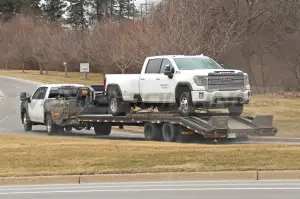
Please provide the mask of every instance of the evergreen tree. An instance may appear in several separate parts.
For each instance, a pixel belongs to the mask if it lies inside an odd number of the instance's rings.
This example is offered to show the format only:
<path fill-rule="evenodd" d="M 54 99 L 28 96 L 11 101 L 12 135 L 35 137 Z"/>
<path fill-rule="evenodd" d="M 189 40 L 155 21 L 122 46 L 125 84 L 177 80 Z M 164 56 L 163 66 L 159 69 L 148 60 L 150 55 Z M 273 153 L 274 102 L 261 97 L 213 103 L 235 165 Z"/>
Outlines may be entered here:
<path fill-rule="evenodd" d="M 68 13 L 69 15 L 67 20 L 70 25 L 77 29 L 84 30 L 86 29 L 88 25 L 88 21 L 89 13 L 87 8 L 91 5 L 91 4 L 90 0 L 69 0 L 70 4 L 70 5 L 68 8 Z"/>
<path fill-rule="evenodd" d="M 0 0 L 0 19 L 1 21 L 5 21 L 9 20 L 18 14 L 23 14 L 26 18 L 26 16 L 30 16 L 33 17 L 38 16 L 41 14 L 41 10 L 39 6 L 39 4 L 40 0 Z"/>
<path fill-rule="evenodd" d="M 65 12 L 65 10 L 63 10 L 67 7 L 67 3 L 63 0 L 43 0 L 46 2 L 42 4 L 42 8 L 47 19 L 48 20 L 52 22 L 58 22 L 62 20 L 63 19 L 63 15 Z"/>

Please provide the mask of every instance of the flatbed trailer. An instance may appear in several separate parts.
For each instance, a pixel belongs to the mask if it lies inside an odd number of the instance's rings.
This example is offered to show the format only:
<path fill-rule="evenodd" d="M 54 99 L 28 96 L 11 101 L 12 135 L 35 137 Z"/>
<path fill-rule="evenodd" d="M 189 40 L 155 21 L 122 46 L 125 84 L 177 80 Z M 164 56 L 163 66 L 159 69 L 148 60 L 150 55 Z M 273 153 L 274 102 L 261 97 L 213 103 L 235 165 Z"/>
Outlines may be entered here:
<path fill-rule="evenodd" d="M 76 97 L 68 99 L 59 98 L 56 100 L 59 105 L 51 109 L 52 120 L 51 122 L 60 127 L 64 127 L 68 125 L 77 129 L 90 129 L 92 126 L 96 135 L 110 135 L 113 126 L 117 126 L 121 127 L 128 126 L 139 126 L 144 127 L 145 140 L 172 142 L 185 142 L 191 139 L 211 139 L 215 142 L 222 139 L 246 138 L 249 136 L 275 136 L 277 133 L 277 129 L 273 124 L 273 116 L 269 115 L 264 115 L 252 117 L 250 116 L 234 116 L 224 113 L 216 113 L 212 112 L 206 113 L 196 113 L 192 116 L 182 117 L 180 113 L 175 111 L 163 112 L 136 112 L 128 114 L 125 116 L 114 116 L 108 113 L 108 101 L 105 95 L 104 87 L 101 85 L 79 88 Z"/>
<path fill-rule="evenodd" d="M 136 113 L 123 116 L 115 116 L 108 114 L 90 114 L 88 110 L 83 113 L 79 113 L 77 116 L 78 121 L 83 125 L 93 125 L 96 135 L 98 131 L 110 131 L 112 126 L 144 126 L 144 131 L 145 139 L 153 141 L 180 142 L 184 142 L 188 139 L 198 136 L 204 139 L 211 139 L 215 142 L 221 139 L 247 138 L 249 136 L 275 136 L 277 133 L 277 129 L 273 124 L 273 116 L 269 115 L 264 115 L 252 117 L 250 116 L 231 116 L 227 114 L 217 113 L 208 115 L 206 114 L 196 114 L 195 116 L 185 117 L 180 116 L 178 113 Z M 102 132 L 107 135 L 111 132 Z"/>

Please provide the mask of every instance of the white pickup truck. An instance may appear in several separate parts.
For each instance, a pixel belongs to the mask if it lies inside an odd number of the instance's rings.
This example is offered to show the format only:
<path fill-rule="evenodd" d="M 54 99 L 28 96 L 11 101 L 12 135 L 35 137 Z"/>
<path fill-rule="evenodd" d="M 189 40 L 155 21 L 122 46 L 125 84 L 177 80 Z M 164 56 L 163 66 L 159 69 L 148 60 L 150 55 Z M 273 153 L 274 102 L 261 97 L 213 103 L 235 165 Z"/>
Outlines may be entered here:
<path fill-rule="evenodd" d="M 242 114 L 244 105 L 249 103 L 251 94 L 248 75 L 239 70 L 225 69 L 215 61 L 209 57 L 202 55 L 193 56 L 177 55 L 168 55 L 166 56 L 155 56 L 146 58 L 140 74 L 106 74 L 104 80 L 105 92 L 109 101 L 109 112 L 113 115 L 125 115 L 133 106 L 148 107 L 153 106 L 158 107 L 158 111 L 163 111 L 171 107 L 170 105 L 176 105 L 182 116 L 188 116 L 193 114 L 197 108 L 208 109 L 215 108 L 228 109 L 230 114 L 238 116 Z"/>

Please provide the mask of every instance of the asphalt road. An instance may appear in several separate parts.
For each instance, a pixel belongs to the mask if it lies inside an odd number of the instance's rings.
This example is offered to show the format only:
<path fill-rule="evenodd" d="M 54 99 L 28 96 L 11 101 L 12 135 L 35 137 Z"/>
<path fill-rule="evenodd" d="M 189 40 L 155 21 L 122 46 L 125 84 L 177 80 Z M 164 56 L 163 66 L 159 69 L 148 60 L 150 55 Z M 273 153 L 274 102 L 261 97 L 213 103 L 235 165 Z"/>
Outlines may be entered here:
<path fill-rule="evenodd" d="M 29 135 L 48 136 L 46 132 L 46 126 L 33 126 L 33 132 L 25 132 L 22 125 L 20 115 L 20 92 L 28 92 L 32 94 L 39 84 L 29 81 L 25 81 L 14 78 L 0 77 L 0 133 L 9 133 L 16 134 Z M 95 136 L 93 129 L 89 130 L 85 130 L 77 131 L 75 130 L 70 133 L 66 133 L 62 135 L 56 135 L 59 136 L 71 136 L 78 137 L 97 138 L 118 139 L 122 139 L 143 140 L 144 136 L 137 134 L 113 131 L 110 136 Z"/>
<path fill-rule="evenodd" d="M 200 182 L 159 182 L 113 183 L 91 184 L 60 185 L 20 186 L 8 186 L 0 187 L 0 199 L 15 199 L 19 198 L 26 199 L 38 199 L 42 198 L 47 199 L 97 199 L 101 198 L 118 199 L 130 199 L 134 198 L 153 199 L 197 199 L 201 198 L 210 199 L 281 199 L 298 199 L 300 194 L 300 181 L 221 181 L 215 182 Z"/>

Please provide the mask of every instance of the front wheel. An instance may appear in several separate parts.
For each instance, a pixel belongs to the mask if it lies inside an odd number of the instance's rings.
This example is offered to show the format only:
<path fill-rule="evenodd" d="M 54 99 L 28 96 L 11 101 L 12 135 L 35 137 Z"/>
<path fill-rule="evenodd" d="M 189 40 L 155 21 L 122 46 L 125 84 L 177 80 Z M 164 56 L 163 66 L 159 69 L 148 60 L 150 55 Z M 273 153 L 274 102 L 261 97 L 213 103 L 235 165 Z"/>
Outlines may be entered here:
<path fill-rule="evenodd" d="M 32 129 L 32 124 L 28 116 L 27 110 L 23 115 L 23 122 L 24 130 L 27 131 L 31 131 Z"/>
<path fill-rule="evenodd" d="M 192 115 L 195 111 L 195 109 L 193 105 L 191 94 L 190 92 L 183 92 L 180 97 L 179 103 L 179 107 L 180 113 L 182 116 L 188 116 Z"/>
<path fill-rule="evenodd" d="M 232 106 L 228 107 L 228 112 L 229 110 L 230 115 L 237 116 L 241 116 L 241 113 L 242 115 L 244 105 L 242 104 L 236 104 L 234 105 L 230 105 Z"/>

